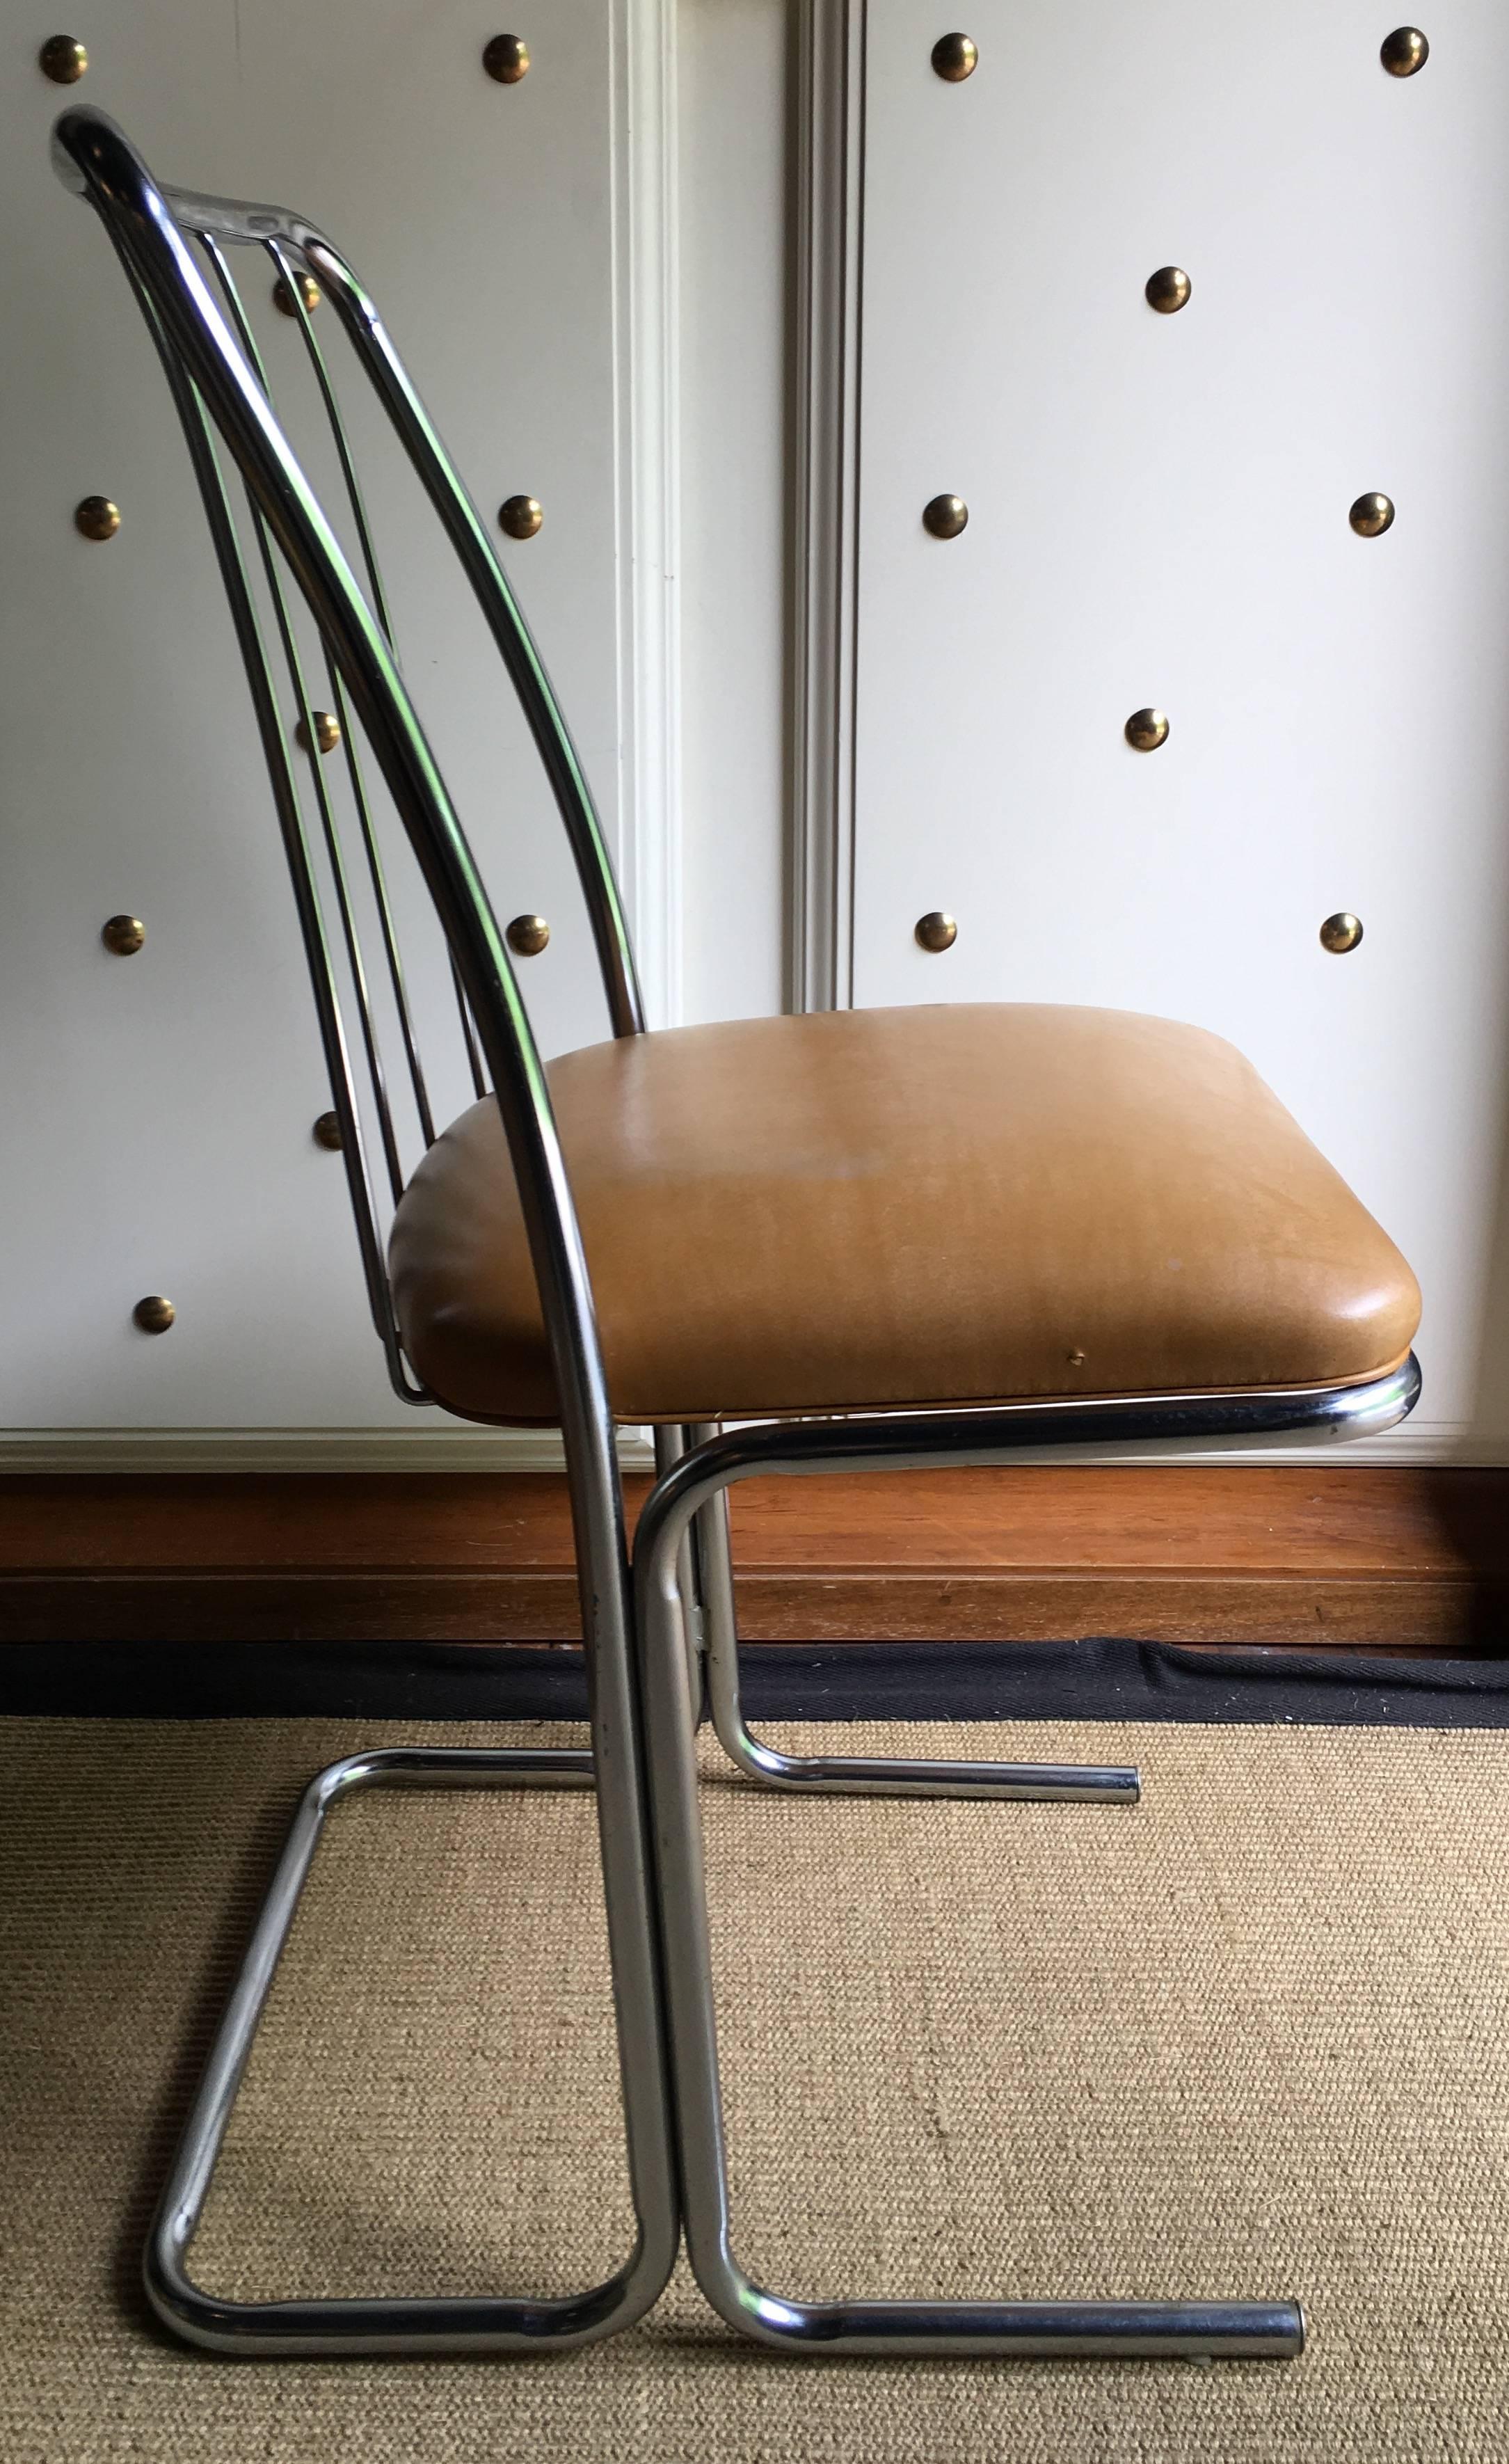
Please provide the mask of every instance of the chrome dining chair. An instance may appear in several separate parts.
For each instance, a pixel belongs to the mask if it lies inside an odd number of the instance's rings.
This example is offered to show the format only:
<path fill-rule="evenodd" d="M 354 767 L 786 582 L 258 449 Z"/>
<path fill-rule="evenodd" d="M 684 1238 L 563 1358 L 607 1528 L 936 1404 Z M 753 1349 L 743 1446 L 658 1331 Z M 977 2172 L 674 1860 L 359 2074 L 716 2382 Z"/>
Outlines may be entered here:
<path fill-rule="evenodd" d="M 75 107 L 56 121 L 54 158 L 63 184 L 97 209 L 142 308 L 182 422 L 249 681 L 309 966 L 372 1314 L 397 1393 L 482 1421 L 560 1424 L 568 1465 L 590 1699 L 590 1751 L 409 1748 L 355 1755 L 317 1775 L 303 1799 L 201 2085 L 147 2245 L 146 2284 L 162 2319 L 193 2343 L 230 2353 L 558 2349 L 624 2328 L 658 2299 L 684 2237 L 698 2284 L 724 2321 L 768 2346 L 812 2352 L 1287 2356 L 1303 2342 L 1294 2300 L 801 2300 L 752 2283 L 732 2251 L 694 1753 L 705 1680 L 717 1738 L 753 1781 L 797 1791 L 1135 1803 L 1134 1770 L 786 1755 L 751 1735 L 741 1709 L 726 1496 L 745 1478 L 1345 1439 L 1391 1427 L 1415 1402 L 1418 1290 L 1396 1249 L 1236 1051 L 1191 1026 L 1094 1009 L 999 1004 L 801 1016 L 647 1034 L 623 908 L 580 762 L 492 544 L 355 272 L 301 214 L 162 187 L 108 117 Z M 615 2275 L 575 2298 L 218 2300 L 190 2281 L 187 2255 L 257 2022 L 327 1811 L 345 1792 L 374 1786 L 595 1785 L 637 2240 Z M 399 667 L 386 593 L 333 380 L 306 302 L 327 298 L 451 542 L 522 706 L 571 842 L 602 976 L 612 1037 L 542 1067 L 496 918 Z M 353 720 L 376 762 L 448 940 L 476 1103 L 436 1136 L 367 775 Z M 343 475 L 363 587 L 280 427 L 229 256 L 261 253 L 298 323 Z M 327 781 L 287 576 L 317 627 L 345 769 L 339 796 Z M 627 1551 L 616 1427 L 654 1424 L 659 1475 Z M 404 1057 L 395 1080 L 384 1075 L 378 984 Z M 250 570 L 221 450 L 244 482 Z M 397 1087 L 423 1154 L 406 1171 Z M 361 916 L 375 918 L 379 964 L 365 968 Z"/>

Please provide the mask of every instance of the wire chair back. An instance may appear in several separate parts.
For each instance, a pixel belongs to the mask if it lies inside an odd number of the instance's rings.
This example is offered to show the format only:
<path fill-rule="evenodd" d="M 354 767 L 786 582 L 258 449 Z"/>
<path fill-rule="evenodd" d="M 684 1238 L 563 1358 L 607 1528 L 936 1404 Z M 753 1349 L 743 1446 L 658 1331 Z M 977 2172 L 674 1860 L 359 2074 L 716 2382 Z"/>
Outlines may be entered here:
<path fill-rule="evenodd" d="M 599 1507 L 619 1483 L 601 1459 L 613 1437 L 587 1272 L 543 1071 L 502 933 L 398 665 L 390 607 L 349 435 L 305 292 L 311 280 L 330 302 L 459 559 L 517 696 L 569 836 L 615 1035 L 643 1032 L 645 1016 L 622 899 L 584 773 L 541 659 L 483 523 L 425 409 L 370 297 L 339 249 L 301 214 L 164 187 L 108 116 L 85 106 L 64 112 L 53 131 L 57 176 L 98 211 L 154 339 L 186 435 L 248 679 L 304 942 L 371 1309 L 395 1390 L 408 1402 L 432 1401 L 405 1361 L 389 1288 L 383 1224 L 405 1183 L 390 1070 L 372 985 L 378 979 L 420 1137 L 430 1144 L 436 1127 L 354 715 L 375 757 L 445 933 L 470 1081 L 479 1098 L 491 1081 L 503 1118 L 555 1362 L 566 1443 L 598 1463 Z M 296 319 L 333 440 L 366 585 L 362 590 L 279 422 L 228 252 L 255 248 L 274 270 L 280 304 Z M 283 576 L 289 574 L 316 622 L 356 827 L 353 863 L 325 775 L 310 678 Z M 245 485 L 253 548 L 250 572 L 214 434 L 217 430 Z M 292 691 L 281 692 L 252 574 Z M 363 950 L 361 912 L 375 928 L 375 965 Z M 349 1007 L 367 1101 L 360 1099 Z"/>

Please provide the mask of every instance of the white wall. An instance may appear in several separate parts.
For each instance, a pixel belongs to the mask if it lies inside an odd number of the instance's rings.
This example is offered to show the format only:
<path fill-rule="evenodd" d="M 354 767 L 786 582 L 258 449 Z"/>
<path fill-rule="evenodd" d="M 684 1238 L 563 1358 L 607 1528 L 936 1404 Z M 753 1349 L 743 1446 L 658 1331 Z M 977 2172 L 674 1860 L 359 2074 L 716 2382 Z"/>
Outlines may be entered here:
<path fill-rule="evenodd" d="M 1509 369 L 1509 17 L 1498 0 L 1446 0 L 1430 17 L 1431 58 L 1408 80 L 1386 74 L 1368 0 L 1270 6 L 1262 23 L 1192 0 L 1148 0 L 1130 16 L 1091 0 L 979 0 L 968 21 L 980 65 L 957 86 L 931 73 L 929 37 L 903 0 L 871 0 L 867 14 L 854 958 L 857 1001 L 1026 999 L 1147 1009 L 1210 1025 L 1244 1049 L 1410 1256 L 1424 1288 L 1422 1406 L 1389 1447 L 1509 1443 L 1501 1374 L 1483 1343 L 1506 1096 L 1509 873 L 1509 566 L 1502 541 Z M 1159 317 L 1143 297 L 1148 275 L 1173 261 L 1193 278 L 1188 306 Z M 953 542 L 928 537 L 920 509 L 941 490 L 969 500 L 969 528 Z M 1122 722 L 1146 703 L 1169 713 L 1169 742 L 1150 755 L 1127 747 Z M 939 907 L 958 916 L 958 943 L 941 957 L 916 948 L 915 918 Z M 1375 488 L 1398 508 L 1384 537 L 1354 536 L 1348 507 Z M 1320 946 L 1322 918 L 1344 908 L 1363 918 L 1365 940 L 1345 957 Z"/>
<path fill-rule="evenodd" d="M 75 99 L 111 111 L 164 179 L 296 204 L 332 228 L 372 287 L 480 503 L 534 493 L 546 507 L 539 537 L 503 549 L 560 689 L 630 882 L 632 591 L 627 591 L 634 321 L 647 311 L 628 282 L 624 99 L 632 27 L 601 0 L 559 0 L 535 36 L 528 78 L 505 89 L 482 74 L 479 52 L 497 20 L 467 0 L 262 0 L 208 11 L 196 0 L 117 0 L 74 25 L 92 52 L 84 80 L 60 89 L 38 72 L 35 31 L 11 26 L 0 103 L 7 376 L 0 441 L 9 581 L 0 603 L 0 759 L 6 830 L 0 922 L 0 1133 L 8 1162 L 0 1344 L 11 1460 L 92 1460 L 68 1433 L 177 1431 L 341 1432 L 432 1448 L 453 1425 L 397 1404 L 367 1322 L 339 1161 L 312 1144 L 310 1124 L 330 1103 L 265 778 L 198 500 L 155 356 L 101 229 L 48 166 L 50 122 Z M 550 949 L 521 973 L 547 1051 L 606 1031 L 563 837 L 502 674 L 414 485 L 386 448 L 374 496 L 411 679 L 504 915 L 537 909 L 555 928 Z M 271 309 L 266 263 L 244 251 L 235 259 L 295 433 L 308 387 L 296 328 Z M 448 1115 L 465 1097 L 441 953 L 432 935 L 410 954 Z M 119 537 L 94 545 L 73 528 L 75 502 L 98 491 L 120 503 Z M 118 909 L 142 915 L 148 941 L 138 957 L 108 957 L 98 928 Z M 155 1339 L 133 1328 L 133 1303 L 158 1290 L 177 1304 L 178 1324 Z M 343 394 L 360 434 L 383 444 L 354 368 Z M 488 1433 L 455 1433 L 464 1447 L 496 1450 Z"/>
<path fill-rule="evenodd" d="M 860 752 L 860 999 L 1038 994 L 1139 1001 L 1234 1027 L 1426 1269 L 1428 1402 L 1389 1452 L 1509 1460 L 1509 1161 L 1504 1160 L 1504 687 L 1509 608 L 1496 522 L 1502 457 L 1504 46 L 1486 0 L 1444 0 L 1422 77 L 1392 85 L 1361 2 L 1285 19 L 1289 84 L 1254 100 L 1246 22 L 1158 0 L 1159 39 L 1179 74 L 1148 97 L 1111 40 L 1125 15 L 1037 6 L 1006 26 L 992 0 L 972 85 L 943 88 L 905 11 L 872 8 L 864 423 L 869 731 Z M 30 33 L 13 41 L 3 111 L 12 377 L 0 430 L 15 563 L 0 638 L 8 889 L 0 913 L 12 1267 L 0 1307 L 16 1460 L 121 1460 L 90 1431 L 157 1432 L 160 1460 L 211 1460 L 170 1432 L 220 1429 L 220 1461 L 479 1460 L 514 1442 L 390 1407 L 361 1308 L 338 1167 L 307 1144 L 323 1091 L 287 898 L 202 536 L 154 367 L 99 234 L 46 171 L 44 130 L 66 96 L 36 75 Z M 457 1 L 383 0 L 350 44 L 347 0 L 241 0 L 239 34 L 181 0 L 120 0 L 79 94 L 115 110 L 174 178 L 289 192 L 350 238 L 485 503 L 523 487 L 545 498 L 546 531 L 511 556 L 610 814 L 642 825 L 624 869 L 648 884 L 676 781 L 635 771 L 632 371 L 633 185 L 624 181 L 626 76 L 651 56 L 632 1 L 561 0 L 524 88 L 505 93 L 474 73 L 492 21 Z M 680 969 L 657 1005 L 692 1021 L 777 1010 L 787 982 L 792 468 L 796 0 L 678 0 L 679 275 Z M 399 526 L 455 687 L 425 679 L 470 818 L 484 815 L 505 907 L 543 906 L 558 935 L 528 982 L 550 1048 L 599 1032 L 557 830 L 474 641 L 407 513 Z M 1345 380 L 1297 424 L 1324 449 L 1312 471 L 1269 419 L 1223 449 L 1236 478 L 1186 535 L 1180 416 L 1235 381 L 1242 337 L 1212 273 L 1226 249 L 1236 295 L 1274 278 L 1252 375 L 1341 354 Z M 1033 419 L 1048 455 L 1095 457 L 1061 407 L 1067 367 L 1116 442 L 1139 315 L 1165 349 L 1141 441 L 1163 475 L 1104 520 L 1061 473 L 1012 490 Z M 962 666 L 987 654 L 992 722 L 1017 767 L 1004 836 L 959 842 L 938 693 L 918 686 L 937 588 L 939 639 Z M 1323 512 L 1353 475 L 1401 503 L 1389 539 L 1340 539 L 1335 577 L 1285 579 L 1273 508 L 1309 488 Z M 1250 808 L 1276 697 L 1308 693 L 1301 799 L 1267 794 L 1295 846 L 1265 839 Z M 1117 912 L 1078 938 L 1060 928 L 1076 881 L 1103 894 L 1094 797 L 1159 858 L 1127 873 Z M 1353 46 L 1367 54 L 1367 113 L 1413 131 L 1403 169 L 1357 172 L 1358 125 L 1316 94 Z M 1133 326 L 1038 331 L 1061 288 L 1122 252 Z M 1212 737 L 1199 668 L 1253 596 L 1269 611 L 1239 656 L 1248 721 Z M 914 535 L 917 488 L 965 485 L 976 580 Z M 1198 254 L 1200 316 L 1152 320 L 1137 296 L 1152 262 Z M 933 897 L 969 912 L 951 977 L 911 953 L 903 927 Z M 1121 704 L 1177 701 L 1178 744 L 1143 764 L 1117 744 Z M 1052 644 L 1030 621 L 1074 537 L 1099 578 L 1069 594 Z M 1311 950 L 1318 913 L 1342 903 L 1363 911 L 1369 936 L 1354 963 Z M 120 497 L 127 524 L 105 549 L 75 539 L 71 505 L 95 487 Z M 1115 702 L 1106 781 L 1084 782 L 1101 717 L 1049 710 L 1050 690 Z M 148 952 L 122 963 L 98 951 L 98 921 L 122 905 L 147 915 Z M 1106 187 L 1118 145 L 1155 181 L 1128 229 Z M 131 1301 L 160 1287 L 181 1302 L 181 1325 L 158 1343 L 129 1329 Z M 980 599 L 978 554 L 1004 508 L 1012 551 Z M 1088 840 L 1038 825 L 1068 781 Z M 1264 972 L 1253 935 L 1299 920 L 1296 949 Z M 1346 693 L 1317 688 L 1338 638 L 1351 643 Z M 886 888 L 924 849 L 954 874 Z M 978 305 L 973 341 L 944 313 L 956 284 Z M 982 416 L 975 344 L 1012 424 Z M 1265 180 L 1290 220 L 1264 259 Z M 998 133 L 970 154 L 958 105 Z M 1049 128 L 1053 212 L 1033 148 Z M 1241 143 L 1210 104 L 1229 82 Z M 1052 671 L 1016 696 L 1017 656 Z M 1290 664 L 1265 688 L 1263 639 Z M 1202 612 L 1181 650 L 1179 606 Z"/>

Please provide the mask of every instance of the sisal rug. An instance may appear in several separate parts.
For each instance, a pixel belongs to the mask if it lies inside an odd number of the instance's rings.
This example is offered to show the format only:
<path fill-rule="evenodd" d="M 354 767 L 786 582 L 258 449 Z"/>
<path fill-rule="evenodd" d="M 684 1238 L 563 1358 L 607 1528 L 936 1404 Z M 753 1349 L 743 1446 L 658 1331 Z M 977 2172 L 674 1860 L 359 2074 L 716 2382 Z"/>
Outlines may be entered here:
<path fill-rule="evenodd" d="M 706 1806 L 739 2254 L 773 2290 L 813 2293 L 1301 2297 L 1310 2348 L 1294 2364 L 843 2362 L 774 2358 L 733 2340 L 679 2277 L 651 2320 L 610 2344 L 547 2362 L 231 2363 L 187 2352 L 154 2328 L 137 2292 L 138 2249 L 168 2147 L 299 1783 L 338 1752 L 403 1739 L 391 1726 L 266 1719 L 186 1722 L 11 1719 L 0 1729 L 0 2452 L 9 2464 L 1500 2464 L 1509 2454 L 1509 1872 L 1499 1737 L 1454 1730 L 1050 1724 L 772 1731 L 811 1749 L 1139 1759 L 1141 1810 L 804 1800 L 755 1793 L 707 1756 Z M 223 2293 L 570 2289 L 615 2264 L 628 2235 L 589 1798 L 534 1793 L 420 1797 L 392 1792 L 351 1799 L 333 1816 L 252 2064 L 194 2257 L 199 2280 Z M 524 1733 L 474 1727 L 450 1733 L 479 1744 Z"/>

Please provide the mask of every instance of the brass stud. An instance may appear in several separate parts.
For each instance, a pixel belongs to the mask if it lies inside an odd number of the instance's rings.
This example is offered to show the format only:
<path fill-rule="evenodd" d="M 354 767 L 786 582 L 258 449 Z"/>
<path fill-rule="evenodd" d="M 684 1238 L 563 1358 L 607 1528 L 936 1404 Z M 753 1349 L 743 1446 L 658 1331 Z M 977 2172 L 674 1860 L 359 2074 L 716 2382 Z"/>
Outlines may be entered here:
<path fill-rule="evenodd" d="M 925 527 L 933 538 L 946 540 L 957 538 L 965 529 L 969 520 L 969 509 L 965 500 L 954 495 L 941 495 L 929 501 L 921 517 Z"/>
<path fill-rule="evenodd" d="M 1148 278 L 1145 287 L 1145 295 L 1149 305 L 1160 315 L 1172 315 L 1183 309 L 1191 297 L 1192 286 L 1189 275 L 1180 267 L 1170 265 L 1156 270 Z"/>
<path fill-rule="evenodd" d="M 312 1128 L 313 1141 L 323 1150 L 330 1152 L 340 1152 L 343 1144 L 340 1123 L 337 1111 L 327 1111 L 317 1117 Z"/>
<path fill-rule="evenodd" d="M 1084 1363 L 1086 1356 L 1083 1350 L 1077 1348 L 1070 1351 L 1066 1355 L 1066 1365 L 1072 1368 L 1082 1367 Z"/>
<path fill-rule="evenodd" d="M 530 55 L 526 42 L 515 34 L 499 34 L 490 40 L 483 51 L 482 61 L 486 73 L 497 82 L 508 85 L 519 82 L 528 73 L 531 63 Z"/>
<path fill-rule="evenodd" d="M 1352 913 L 1342 911 L 1327 917 L 1321 926 L 1319 937 L 1323 948 L 1331 954 L 1341 955 L 1349 953 L 1360 944 L 1364 936 L 1364 928 L 1360 919 Z"/>
<path fill-rule="evenodd" d="M 979 59 L 975 43 L 965 33 L 954 32 L 941 36 L 932 48 L 930 58 L 932 69 L 939 77 L 949 82 L 962 82 L 973 73 Z"/>
<path fill-rule="evenodd" d="M 1170 733 L 1170 723 L 1166 714 L 1156 708 L 1147 707 L 1132 714 L 1126 722 L 1124 732 L 1126 742 L 1141 753 L 1155 750 L 1164 744 Z"/>
<path fill-rule="evenodd" d="M 547 920 L 538 914 L 521 914 L 511 920 L 506 929 L 506 938 L 512 951 L 519 957 L 534 957 L 543 952 L 551 938 L 551 929 Z"/>
<path fill-rule="evenodd" d="M 46 77 L 58 84 L 71 84 L 80 80 L 90 65 L 87 50 L 83 43 L 70 36 L 59 34 L 49 38 L 42 44 L 38 56 L 39 64 Z"/>
<path fill-rule="evenodd" d="M 914 929 L 914 937 L 920 947 L 930 954 L 941 954 L 952 946 L 957 936 L 957 924 L 952 916 L 942 911 L 934 911 L 921 916 Z"/>
<path fill-rule="evenodd" d="M 1400 79 L 1412 76 L 1426 64 L 1430 54 L 1429 40 L 1420 30 L 1411 27 L 1401 27 L 1389 33 L 1381 46 L 1380 56 L 1383 65 L 1389 75 Z"/>
<path fill-rule="evenodd" d="M 1350 527 L 1360 536 L 1369 538 L 1380 536 L 1390 527 L 1395 517 L 1395 508 L 1391 499 L 1382 493 L 1372 492 L 1359 496 L 1350 507 L 1348 517 Z"/>
<path fill-rule="evenodd" d="M 176 1320 L 175 1305 L 165 1295 L 152 1294 L 140 1299 L 133 1309 L 134 1322 L 140 1331 L 149 1334 L 159 1334 L 169 1330 Z"/>
<path fill-rule="evenodd" d="M 112 915 L 101 928 L 100 938 L 105 948 L 114 955 L 125 957 L 137 954 L 144 944 L 145 929 L 142 919 L 124 913 Z"/>
<path fill-rule="evenodd" d="M 298 299 L 307 313 L 313 314 L 319 304 L 322 297 L 317 282 L 308 273 L 300 273 L 296 278 Z M 296 314 L 296 302 L 286 277 L 280 275 L 273 287 L 272 295 L 274 305 L 285 317 L 294 318 Z"/>
<path fill-rule="evenodd" d="M 524 540 L 534 538 L 542 527 L 543 510 L 538 499 L 531 495 L 519 495 L 509 497 L 499 508 L 498 521 L 505 534 L 515 539 Z"/>
<path fill-rule="evenodd" d="M 119 507 L 114 501 L 103 495 L 92 495 L 84 498 L 76 506 L 74 517 L 76 527 L 84 538 L 97 541 L 104 541 L 113 538 L 120 529 L 121 517 Z"/>
<path fill-rule="evenodd" d="M 331 712 L 316 709 L 310 715 L 313 723 L 315 742 L 320 755 L 327 756 L 341 743 L 341 730 L 339 722 Z M 310 750 L 310 735 L 304 719 L 301 715 L 295 725 L 295 738 L 299 747 L 306 752 Z"/>

